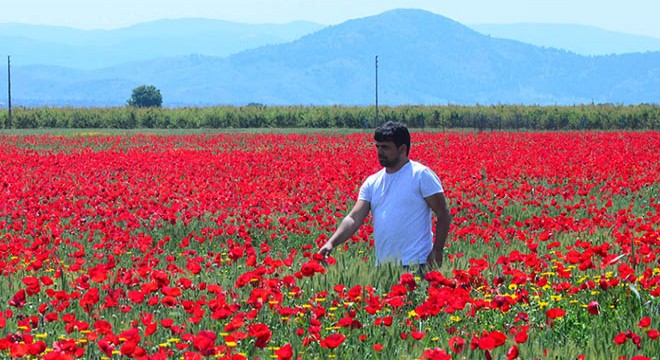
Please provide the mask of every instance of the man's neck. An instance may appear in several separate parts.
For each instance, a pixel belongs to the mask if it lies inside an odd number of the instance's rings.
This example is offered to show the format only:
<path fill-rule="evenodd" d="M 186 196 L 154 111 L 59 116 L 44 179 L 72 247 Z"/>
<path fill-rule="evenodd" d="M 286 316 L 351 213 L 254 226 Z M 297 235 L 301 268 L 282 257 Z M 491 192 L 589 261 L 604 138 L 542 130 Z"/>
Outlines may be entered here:
<path fill-rule="evenodd" d="M 386 167 L 386 172 L 391 174 L 396 172 L 399 170 L 406 164 L 410 161 L 408 158 L 405 158 L 396 165 L 393 167 Z"/>

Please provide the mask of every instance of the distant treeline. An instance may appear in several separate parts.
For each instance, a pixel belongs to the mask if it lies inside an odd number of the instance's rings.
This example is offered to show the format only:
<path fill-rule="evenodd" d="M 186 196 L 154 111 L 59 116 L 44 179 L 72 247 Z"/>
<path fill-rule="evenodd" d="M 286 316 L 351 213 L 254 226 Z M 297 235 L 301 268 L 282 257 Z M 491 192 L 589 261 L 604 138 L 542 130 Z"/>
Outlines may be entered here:
<path fill-rule="evenodd" d="M 369 128 L 386 121 L 402 122 L 413 128 L 504 130 L 526 129 L 533 130 L 572 130 L 593 129 L 604 130 L 627 129 L 660 129 L 660 105 L 645 104 L 628 106 L 604 104 L 566 106 L 533 106 L 511 105 L 476 106 L 380 106 L 377 115 L 375 107 L 339 106 L 264 106 L 256 103 L 240 107 L 231 106 L 188 108 L 143 108 L 121 107 L 99 108 L 13 108 L 10 127 L 7 109 L 0 111 L 0 124 L 5 128 L 114 128 L 123 129 L 146 128 L 166 129 L 280 128 Z"/>

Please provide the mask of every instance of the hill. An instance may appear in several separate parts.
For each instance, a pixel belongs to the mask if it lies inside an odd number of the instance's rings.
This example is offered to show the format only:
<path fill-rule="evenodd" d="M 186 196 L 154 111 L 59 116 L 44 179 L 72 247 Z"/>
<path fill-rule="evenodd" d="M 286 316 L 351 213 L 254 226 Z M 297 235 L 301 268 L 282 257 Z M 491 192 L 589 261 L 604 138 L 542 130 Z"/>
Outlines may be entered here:
<path fill-rule="evenodd" d="M 18 66 L 12 76 L 15 103 L 87 106 L 111 106 L 124 104 L 134 86 L 151 83 L 160 89 L 166 106 L 227 105 L 243 105 L 254 102 L 270 105 L 369 105 L 373 103 L 375 78 L 374 57 L 379 56 L 379 100 L 381 104 L 508 104 L 656 103 L 660 97 L 660 52 L 587 57 L 566 51 L 539 47 L 516 41 L 486 36 L 448 18 L 425 11 L 400 9 L 327 27 L 288 43 L 258 47 L 226 57 L 192 55 L 123 64 L 103 69 L 81 70 L 60 67 Z"/>
<path fill-rule="evenodd" d="M 568 24 L 552 24 L 523 23 L 519 24 L 485 24 L 471 25 L 470 27 L 481 33 L 495 37 L 515 40 L 538 46 L 562 49 L 584 55 L 603 55 L 653 51 L 660 51 L 660 39 L 652 37 L 629 34 L 605 30 L 591 26 Z"/>

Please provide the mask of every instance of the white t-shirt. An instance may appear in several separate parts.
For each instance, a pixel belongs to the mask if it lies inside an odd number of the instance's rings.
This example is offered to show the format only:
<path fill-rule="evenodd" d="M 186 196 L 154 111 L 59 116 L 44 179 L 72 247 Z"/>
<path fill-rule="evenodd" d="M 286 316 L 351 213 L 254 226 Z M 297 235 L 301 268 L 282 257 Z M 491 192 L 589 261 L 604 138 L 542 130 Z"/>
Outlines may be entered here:
<path fill-rule="evenodd" d="M 431 169 L 415 161 L 410 161 L 393 174 L 388 174 L 385 168 L 367 178 L 360 188 L 358 199 L 369 202 L 373 218 L 376 264 L 388 261 L 399 262 L 404 265 L 421 264 L 426 263 L 428 255 L 433 248 L 432 211 L 424 198 L 443 191 L 441 181 Z"/>

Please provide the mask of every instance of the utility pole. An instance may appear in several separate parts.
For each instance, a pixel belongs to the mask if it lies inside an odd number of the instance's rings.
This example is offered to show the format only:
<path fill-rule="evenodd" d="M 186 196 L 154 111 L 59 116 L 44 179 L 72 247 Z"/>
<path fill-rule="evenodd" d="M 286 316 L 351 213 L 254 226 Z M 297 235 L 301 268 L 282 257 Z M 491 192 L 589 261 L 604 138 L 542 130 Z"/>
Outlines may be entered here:
<path fill-rule="evenodd" d="M 11 74 L 10 59 L 10 55 L 8 55 L 8 117 L 7 128 L 12 128 L 12 112 L 11 93 Z"/>
<path fill-rule="evenodd" d="M 378 97 L 378 55 L 376 55 L 375 58 L 375 102 L 376 118 L 376 122 L 375 127 L 376 127 L 380 126 L 379 121 Z"/>

